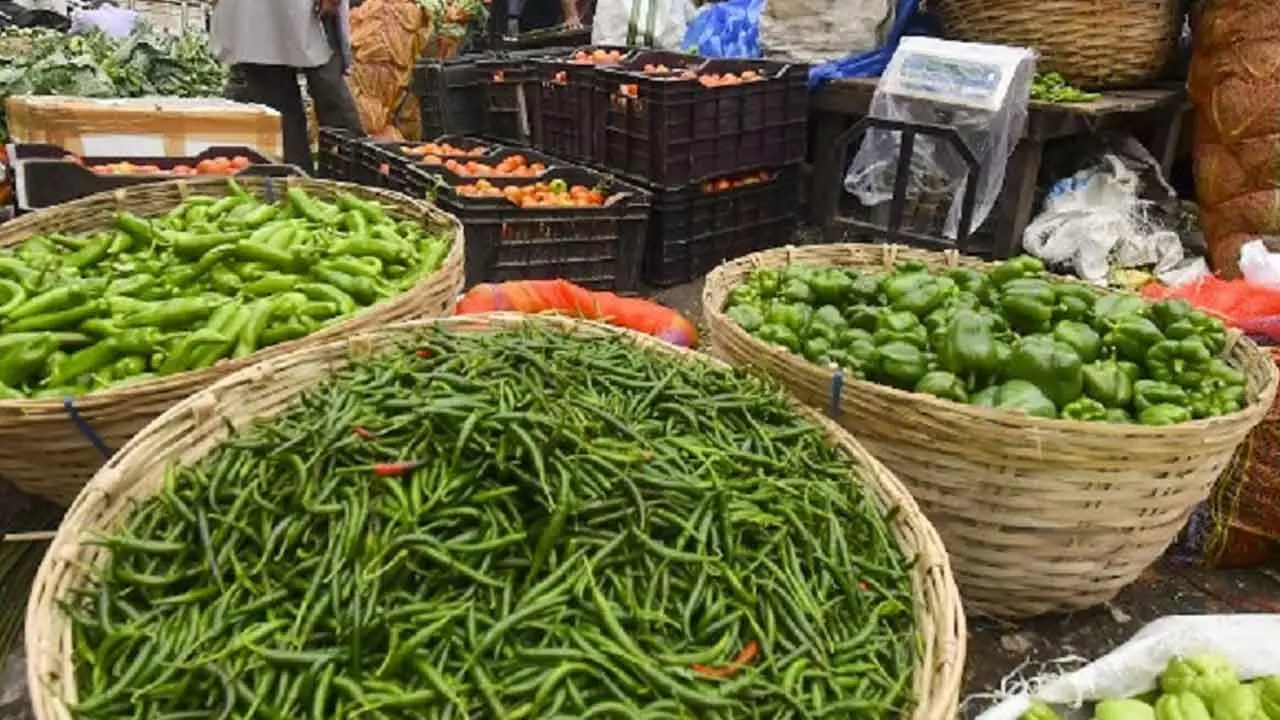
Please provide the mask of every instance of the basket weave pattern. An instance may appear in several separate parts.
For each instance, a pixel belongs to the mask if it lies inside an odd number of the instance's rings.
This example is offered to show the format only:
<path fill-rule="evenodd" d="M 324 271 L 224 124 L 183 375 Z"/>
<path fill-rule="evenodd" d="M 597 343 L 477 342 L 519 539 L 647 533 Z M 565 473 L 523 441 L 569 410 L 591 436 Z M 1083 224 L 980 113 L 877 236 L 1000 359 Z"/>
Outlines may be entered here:
<path fill-rule="evenodd" d="M 1247 374 L 1249 405 L 1239 413 L 1167 427 L 1049 420 L 951 402 L 846 377 L 836 402 L 838 421 L 904 482 L 944 538 L 969 612 L 1014 618 L 1086 608 L 1107 601 L 1137 577 L 1171 542 L 1195 504 L 1203 499 L 1248 432 L 1263 419 L 1277 391 L 1277 365 L 1250 340 L 1234 333 L 1228 348 L 1229 359 Z M 748 365 L 776 379 L 800 399 L 823 409 L 833 407 L 833 371 L 750 336 L 721 312 L 728 294 L 755 269 L 796 264 L 880 271 L 902 258 L 920 260 L 936 269 L 959 265 L 982 266 L 977 259 L 887 245 L 844 244 L 775 249 L 743 257 L 720 266 L 708 276 L 702 301 L 713 352 L 733 363 Z"/>
<path fill-rule="evenodd" d="M 211 367 L 93 393 L 74 400 L 74 412 L 111 451 L 117 450 L 135 433 L 175 403 L 217 379 L 253 363 L 390 322 L 444 314 L 462 289 L 464 264 L 462 227 L 458 220 L 428 203 L 384 190 L 343 183 L 302 178 L 275 179 L 242 177 L 237 182 L 261 198 L 269 186 L 275 194 L 283 194 L 288 187 L 299 187 L 318 198 L 329 200 L 344 192 L 381 203 L 396 217 L 411 218 L 453 234 L 452 246 L 439 269 L 407 292 L 389 299 L 305 337 L 266 348 L 244 358 L 223 361 Z M 24 490 L 66 506 L 106 459 L 76 422 L 62 399 L 0 401 L 0 475 Z M 0 246 L 16 245 L 39 233 L 85 233 L 107 227 L 114 213 L 123 209 L 144 216 L 166 212 L 191 194 L 222 196 L 230 192 L 224 179 L 196 179 L 135 186 L 97 195 L 24 216 L 0 226 Z"/>
<path fill-rule="evenodd" d="M 934 0 L 930 4 L 940 17 L 947 37 L 959 40 L 1028 47 L 1038 51 L 1037 68 L 1039 72 L 1058 71 L 1068 82 L 1085 87 L 1102 88 L 1132 86 L 1153 80 L 1163 71 L 1173 54 L 1179 26 L 1179 0 Z"/>
<path fill-rule="evenodd" d="M 191 463 L 213 451 L 229 434 L 228 426 L 241 427 L 254 420 L 270 418 L 284 410 L 296 395 L 310 388 L 355 357 L 394 346 L 433 324 L 458 332 L 514 329 L 529 321 L 583 337 L 623 336 L 640 345 L 686 361 L 724 367 L 718 361 L 640 334 L 590 322 L 554 317 L 496 313 L 392 325 L 369 333 L 275 357 L 223 379 L 168 410 L 138 434 L 94 477 L 70 508 L 39 571 L 27 609 L 26 636 L 29 687 L 37 720 L 71 720 L 67 705 L 76 699 L 70 624 L 57 604 L 87 582 L 89 569 L 103 558 L 101 548 L 86 542 L 118 525 L 137 503 L 159 491 L 169 462 Z M 891 529 L 905 556 L 918 558 L 911 571 L 921 653 L 914 676 L 915 707 L 909 720 L 952 720 L 957 709 L 966 645 L 966 625 L 959 597 L 941 540 L 901 483 L 847 433 L 819 414 L 797 404 L 800 414 L 819 425 L 857 468 L 870 497 L 887 512 L 893 512 Z"/>

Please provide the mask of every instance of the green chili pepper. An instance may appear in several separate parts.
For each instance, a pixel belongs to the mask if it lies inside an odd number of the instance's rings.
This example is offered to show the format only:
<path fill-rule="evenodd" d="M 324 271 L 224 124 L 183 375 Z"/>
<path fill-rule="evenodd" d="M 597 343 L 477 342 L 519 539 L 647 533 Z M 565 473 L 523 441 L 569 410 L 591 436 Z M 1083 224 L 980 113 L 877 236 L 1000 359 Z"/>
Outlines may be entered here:
<path fill-rule="evenodd" d="M 113 342 L 109 339 L 78 351 L 73 354 L 50 375 L 47 384 L 51 386 L 61 386 L 76 382 L 83 376 L 90 375 L 103 369 L 117 360 L 119 356 L 119 352 Z"/>
<path fill-rule="evenodd" d="M 0 384 L 15 389 L 28 385 L 45 366 L 49 358 L 58 348 L 59 344 L 56 336 L 49 334 L 40 336 L 28 344 L 11 348 L 0 354 Z"/>
<path fill-rule="evenodd" d="M 27 293 L 20 284 L 11 280 L 4 279 L 0 279 L 0 318 L 10 316 L 12 312 L 22 305 L 27 300 Z"/>

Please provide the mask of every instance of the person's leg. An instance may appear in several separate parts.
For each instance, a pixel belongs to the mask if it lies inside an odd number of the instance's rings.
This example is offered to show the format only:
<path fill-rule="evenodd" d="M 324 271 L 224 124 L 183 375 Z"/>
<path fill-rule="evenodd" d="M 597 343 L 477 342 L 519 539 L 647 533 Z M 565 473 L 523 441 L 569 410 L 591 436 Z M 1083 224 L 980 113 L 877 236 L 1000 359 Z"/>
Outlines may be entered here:
<path fill-rule="evenodd" d="M 299 167 L 309 174 L 313 171 L 307 127 L 307 120 L 298 83 L 297 70 L 287 66 L 239 64 L 240 87 L 238 101 L 263 104 L 276 110 L 281 116 L 285 162 Z"/>
<path fill-rule="evenodd" d="M 314 102 L 318 124 L 322 127 L 340 128 L 360 136 L 364 134 L 358 111 L 347 84 L 338 32 L 333 18 L 325 18 L 326 33 L 333 51 L 331 58 L 325 65 L 305 70 L 309 94 Z"/>
<path fill-rule="evenodd" d="M 364 134 L 358 111 L 347 84 L 342 68 L 342 58 L 336 51 L 325 65 L 307 69 L 305 73 L 309 93 L 315 104 L 316 117 L 320 127 L 330 127 L 343 129 L 360 136 Z"/>

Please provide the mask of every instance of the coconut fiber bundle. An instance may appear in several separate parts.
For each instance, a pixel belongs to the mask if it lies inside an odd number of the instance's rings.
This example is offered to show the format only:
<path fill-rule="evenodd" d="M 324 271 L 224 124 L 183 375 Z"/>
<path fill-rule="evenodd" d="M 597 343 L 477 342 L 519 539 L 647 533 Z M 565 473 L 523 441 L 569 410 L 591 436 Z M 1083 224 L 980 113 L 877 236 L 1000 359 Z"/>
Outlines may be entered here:
<path fill-rule="evenodd" d="M 1194 52 L 1188 82 L 1189 93 L 1197 111 L 1194 156 L 1201 219 L 1214 269 L 1226 277 L 1237 277 L 1239 248 L 1258 235 L 1280 235 L 1280 5 L 1271 0 L 1221 0 L 1205 5 L 1196 19 Z"/>

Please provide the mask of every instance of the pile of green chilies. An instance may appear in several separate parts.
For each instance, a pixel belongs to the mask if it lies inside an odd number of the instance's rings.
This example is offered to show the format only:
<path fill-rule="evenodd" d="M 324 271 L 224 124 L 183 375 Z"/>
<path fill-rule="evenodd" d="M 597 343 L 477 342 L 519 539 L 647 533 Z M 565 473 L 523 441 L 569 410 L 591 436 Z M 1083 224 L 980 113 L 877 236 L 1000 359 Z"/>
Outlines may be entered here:
<path fill-rule="evenodd" d="M 455 334 L 433 329 L 397 351 L 366 358 L 300 397 L 283 415 L 243 430 L 195 465 L 171 470 L 160 494 L 140 504 L 116 534 L 99 540 L 111 551 L 95 583 L 64 604 L 72 618 L 79 718 L 809 718 L 898 718 L 908 705 L 918 645 L 907 560 L 843 454 L 771 388 L 741 374 L 644 350 L 622 339 L 576 339 L 531 325 L 518 331 Z"/>

